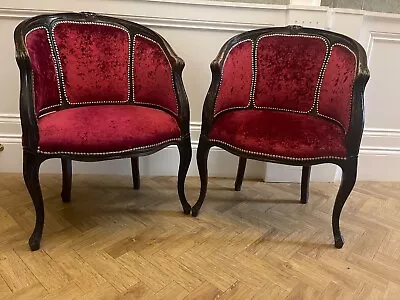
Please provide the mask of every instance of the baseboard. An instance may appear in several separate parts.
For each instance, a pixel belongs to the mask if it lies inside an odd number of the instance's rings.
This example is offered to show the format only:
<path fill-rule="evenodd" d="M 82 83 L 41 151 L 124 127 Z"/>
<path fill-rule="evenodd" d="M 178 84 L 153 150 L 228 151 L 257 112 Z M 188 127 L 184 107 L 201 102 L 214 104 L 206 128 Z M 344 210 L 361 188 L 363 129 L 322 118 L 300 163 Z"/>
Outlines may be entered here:
<path fill-rule="evenodd" d="M 292 166 L 276 164 L 269 163 L 266 168 L 265 181 L 268 182 L 292 182 L 299 183 L 301 179 L 302 168 L 298 166 Z M 327 164 L 322 165 L 316 165 L 311 168 L 311 181 L 316 182 L 334 182 L 337 168 L 335 165 Z"/>
<path fill-rule="evenodd" d="M 358 175 L 358 180 L 371 181 L 400 181 L 400 151 L 384 151 L 362 150 L 360 154 L 359 160 Z"/>

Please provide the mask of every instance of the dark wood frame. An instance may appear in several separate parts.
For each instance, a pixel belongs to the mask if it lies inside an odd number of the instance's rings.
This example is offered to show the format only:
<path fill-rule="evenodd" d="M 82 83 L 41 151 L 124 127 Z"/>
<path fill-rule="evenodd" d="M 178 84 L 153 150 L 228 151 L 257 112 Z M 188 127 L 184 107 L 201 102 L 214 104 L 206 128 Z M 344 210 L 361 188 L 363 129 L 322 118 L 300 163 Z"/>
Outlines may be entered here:
<path fill-rule="evenodd" d="M 26 186 L 33 201 L 36 213 L 36 224 L 29 241 L 29 245 L 32 251 L 39 249 L 44 225 L 44 210 L 43 199 L 39 181 L 39 169 L 42 162 L 51 158 L 60 158 L 62 163 L 63 183 L 61 197 L 64 202 L 70 202 L 71 194 L 72 170 L 72 160 L 91 162 L 127 158 L 131 158 L 133 185 L 135 189 L 139 189 L 140 182 L 138 157 L 152 154 L 170 145 L 177 145 L 180 153 L 180 164 L 178 174 L 178 194 L 185 214 L 190 214 L 191 208 L 185 197 L 184 185 L 192 154 L 189 127 L 189 105 L 182 79 L 182 73 L 185 63 L 172 49 L 165 39 L 150 29 L 135 23 L 124 20 L 85 12 L 80 13 L 68 13 L 39 16 L 26 20 L 18 25 L 14 33 L 14 38 L 16 50 L 16 58 L 20 71 L 20 113 L 23 137 L 23 173 Z M 43 26 L 50 32 L 55 23 L 63 20 L 72 21 L 78 21 L 99 22 L 117 25 L 126 28 L 129 32 L 132 44 L 134 34 L 141 34 L 154 40 L 161 46 L 171 64 L 175 89 L 178 103 L 178 113 L 176 117 L 181 131 L 181 140 L 173 141 L 149 148 L 139 150 L 135 150 L 121 154 L 91 155 L 73 155 L 45 154 L 38 152 L 39 131 L 34 106 L 34 97 L 32 81 L 32 67 L 25 43 L 25 36 L 30 30 L 39 26 Z M 54 110 L 60 110 L 72 107 L 66 100 L 65 95 L 62 93 L 62 105 Z M 134 105 L 131 90 L 129 102 L 119 105 Z M 87 105 L 107 105 L 105 104 L 83 104 Z M 56 70 L 60 75 L 60 68 Z M 132 64 L 131 56 L 130 71 Z M 78 104 L 73 107 L 82 106 Z M 145 106 L 145 104 L 134 104 Z"/>
<path fill-rule="evenodd" d="M 342 209 L 356 181 L 358 156 L 364 125 L 364 91 L 369 78 L 369 71 L 367 65 L 367 59 L 365 51 L 359 43 L 350 38 L 340 34 L 328 31 L 296 26 L 286 26 L 288 27 L 268 28 L 251 31 L 240 34 L 227 41 L 220 51 L 215 60 L 211 63 L 212 81 L 204 103 L 203 110 L 201 134 L 197 152 L 197 161 L 201 182 L 201 191 L 197 202 L 192 208 L 192 215 L 197 216 L 206 196 L 208 177 L 207 164 L 208 154 L 211 147 L 216 146 L 240 157 L 238 171 L 235 186 L 236 191 L 240 191 L 242 183 L 247 159 L 291 165 L 302 166 L 301 203 L 307 203 L 308 199 L 311 166 L 326 163 L 337 164 L 343 171 L 342 179 L 333 210 L 332 222 L 335 246 L 340 249 L 344 243 L 340 230 L 339 221 Z M 306 161 L 302 161 L 291 159 L 281 159 L 251 154 L 236 149 L 220 142 L 211 141 L 208 136 L 214 122 L 214 107 L 221 79 L 223 64 L 231 48 L 240 41 L 249 39 L 256 43 L 257 39 L 266 34 L 294 34 L 315 35 L 326 38 L 330 47 L 336 43 L 340 43 L 350 48 L 357 55 L 357 65 L 356 76 L 353 91 L 353 98 L 351 110 L 351 119 L 349 129 L 346 135 L 346 144 L 347 156 L 345 160 L 337 159 L 318 159 Z M 249 108 L 254 109 L 253 103 Z M 315 110 L 309 113 L 316 114 Z"/>

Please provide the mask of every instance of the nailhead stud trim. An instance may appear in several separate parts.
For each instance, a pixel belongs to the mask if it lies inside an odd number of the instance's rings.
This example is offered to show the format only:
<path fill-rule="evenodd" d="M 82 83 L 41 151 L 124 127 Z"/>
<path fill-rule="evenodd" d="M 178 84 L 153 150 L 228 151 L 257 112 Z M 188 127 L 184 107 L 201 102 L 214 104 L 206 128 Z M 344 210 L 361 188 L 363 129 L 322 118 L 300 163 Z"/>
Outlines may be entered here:
<path fill-rule="evenodd" d="M 299 158 L 283 156 L 271 154 L 262 153 L 260 152 L 250 151 L 237 147 L 225 142 L 215 139 L 209 139 L 209 141 L 217 143 L 220 143 L 224 145 L 232 148 L 239 151 L 243 152 L 247 154 L 256 155 L 266 157 L 274 158 L 291 160 L 298 161 L 310 161 L 324 159 L 333 159 L 346 160 L 346 157 L 342 157 L 328 156 L 323 157 L 303 158 Z"/>
<path fill-rule="evenodd" d="M 173 74 L 173 69 L 170 61 L 164 50 L 159 43 L 150 38 L 140 34 L 136 34 L 134 37 L 134 42 L 133 40 L 134 47 L 136 42 L 136 37 L 138 36 L 142 38 L 146 39 L 152 42 L 158 46 L 160 48 L 168 62 L 171 72 L 171 82 L 174 93 L 175 102 L 176 108 L 176 112 L 174 112 L 160 105 L 151 103 L 141 102 L 136 102 L 135 99 L 135 103 L 141 104 L 152 105 L 150 106 L 160 107 L 167 110 L 174 115 L 177 116 L 179 112 L 179 108 L 178 104 L 177 93 L 175 89 L 175 82 Z M 132 70 L 132 78 L 133 76 L 132 82 L 134 82 L 134 60 L 136 58 L 133 58 Z M 133 91 L 134 89 L 134 83 L 133 84 Z M 133 98 L 134 100 L 134 95 L 133 94 Z"/>
<path fill-rule="evenodd" d="M 121 103 L 128 102 L 130 97 L 129 63 L 131 59 L 131 51 L 130 46 L 131 48 L 130 36 L 129 31 L 124 27 L 112 24 L 101 22 L 76 21 L 60 21 L 55 24 L 52 29 L 52 35 L 54 42 L 54 47 L 59 64 L 61 76 L 61 80 L 62 90 L 64 91 L 65 97 L 67 102 L 72 105 L 81 104 L 98 104 L 102 103 L 104 104 Z M 114 100 L 106 101 L 91 101 L 77 102 L 73 103 L 69 101 L 65 85 L 63 69 L 62 68 L 61 59 L 59 53 L 58 47 L 56 41 L 54 31 L 57 26 L 62 23 L 75 24 L 98 25 L 111 27 L 116 28 L 122 30 L 126 32 L 128 36 L 128 62 L 127 66 L 128 70 L 127 76 L 128 88 L 127 100 L 119 101 Z M 61 87 L 59 87 L 60 95 L 60 100 L 62 103 L 62 98 Z"/>
<path fill-rule="evenodd" d="M 61 155 L 59 154 L 72 155 L 102 155 L 117 154 L 121 154 L 126 153 L 137 150 L 143 150 L 169 143 L 170 142 L 176 141 L 180 141 L 182 140 L 181 136 L 180 138 L 174 138 L 170 139 L 157 143 L 149 145 L 123 150 L 118 151 L 100 152 L 79 152 L 59 151 L 52 152 L 50 151 L 42 151 L 39 145 L 38 150 L 38 152 L 44 154 Z"/>
<path fill-rule="evenodd" d="M 50 111 L 40 115 L 38 118 L 39 119 L 43 117 L 51 114 L 57 112 L 56 110 L 52 110 L 54 111 Z"/>

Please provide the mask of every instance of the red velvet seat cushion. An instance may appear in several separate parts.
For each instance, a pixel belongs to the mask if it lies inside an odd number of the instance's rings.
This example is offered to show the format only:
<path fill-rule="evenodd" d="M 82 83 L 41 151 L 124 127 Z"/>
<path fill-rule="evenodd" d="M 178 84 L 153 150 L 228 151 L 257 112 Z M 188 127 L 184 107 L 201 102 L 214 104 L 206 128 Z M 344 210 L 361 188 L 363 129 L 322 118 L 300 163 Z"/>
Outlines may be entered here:
<path fill-rule="evenodd" d="M 343 129 L 337 124 L 326 119 L 309 115 L 269 110 L 236 110 L 224 113 L 216 117 L 211 131 L 209 135 L 210 139 L 217 140 L 231 145 L 240 149 L 267 155 L 291 158 L 297 159 L 331 157 L 346 157 L 345 136 Z"/>
<path fill-rule="evenodd" d="M 168 140 L 180 138 L 180 130 L 176 120 L 169 114 L 163 111 L 152 108 L 130 105 L 101 105 L 93 106 L 77 107 L 63 110 L 46 115 L 40 118 L 38 122 L 39 128 L 39 150 L 43 152 L 48 152 L 90 154 L 100 154 L 108 152 L 121 152 L 128 151 L 135 148 L 148 146 L 164 142 Z"/>

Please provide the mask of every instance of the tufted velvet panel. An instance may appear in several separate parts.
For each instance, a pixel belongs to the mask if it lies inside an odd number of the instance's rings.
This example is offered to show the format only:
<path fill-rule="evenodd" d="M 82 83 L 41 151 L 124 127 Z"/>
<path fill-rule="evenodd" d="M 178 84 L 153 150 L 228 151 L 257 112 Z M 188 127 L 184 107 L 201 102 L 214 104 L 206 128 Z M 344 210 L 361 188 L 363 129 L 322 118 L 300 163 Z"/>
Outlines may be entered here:
<path fill-rule="evenodd" d="M 174 117 L 167 113 L 158 109 L 131 105 L 97 105 L 91 106 L 76 107 L 48 114 L 42 117 L 38 121 L 40 138 L 39 143 L 40 150 L 44 152 L 57 153 L 68 153 L 97 154 L 113 152 L 123 152 L 138 148 L 165 142 L 172 139 L 177 140 L 180 138 L 180 130 L 177 122 Z"/>
<path fill-rule="evenodd" d="M 57 82 L 56 70 L 48 38 L 46 29 L 40 27 L 27 33 L 25 38 L 26 44 L 32 67 L 33 77 L 33 85 L 35 101 L 35 111 L 38 116 L 41 110 L 47 107 L 52 106 L 59 105 L 60 101 Z"/>
<path fill-rule="evenodd" d="M 178 110 L 172 75 L 172 71 L 167 57 L 159 44 L 152 40 L 138 35 L 135 36 L 134 57 L 134 66 L 133 70 L 134 78 L 134 98 L 135 102 L 157 105 L 167 109 L 177 115 Z"/>
<path fill-rule="evenodd" d="M 215 114 L 223 110 L 235 107 L 247 107 L 250 101 L 250 95 L 252 83 L 252 41 L 247 40 L 238 44 L 233 47 L 227 56 L 222 71 L 222 79 L 220 83 L 219 91 L 217 97 L 215 107 Z"/>
<path fill-rule="evenodd" d="M 348 130 L 351 111 L 351 101 L 356 69 L 356 58 L 353 52 L 347 48 L 341 45 L 333 45 L 329 61 L 327 65 L 322 84 L 318 108 L 318 113 L 327 116 L 336 120 L 343 125 L 346 131 Z"/>
<path fill-rule="evenodd" d="M 312 109 L 319 77 L 327 50 L 327 46 L 324 40 L 316 37 L 298 36 L 273 35 L 262 37 L 258 42 L 256 51 L 257 65 L 256 82 L 254 99 L 256 107 L 265 107 L 278 109 L 282 109 L 306 112 Z"/>
<path fill-rule="evenodd" d="M 331 122 L 315 116 L 281 111 L 244 109 L 242 110 L 235 110 L 224 113 L 216 117 L 209 138 L 227 143 L 242 150 L 249 151 L 263 155 L 278 156 L 282 158 L 311 159 L 325 157 L 335 157 L 342 158 L 346 157 L 345 138 L 344 132 L 338 124 Z"/>
<path fill-rule="evenodd" d="M 129 63 L 129 33 L 122 28 L 117 27 L 100 23 L 95 24 L 87 23 L 77 23 L 68 21 L 59 23 L 54 28 L 54 36 L 57 47 L 58 56 L 60 60 L 62 68 L 62 80 L 67 99 L 70 103 L 107 102 L 126 102 L 129 98 L 129 79 L 128 75 Z"/>

